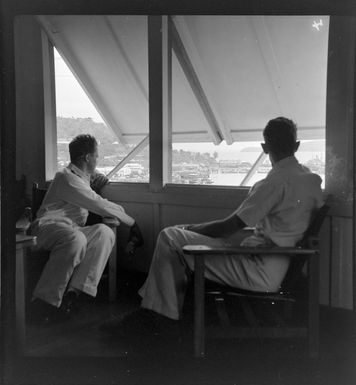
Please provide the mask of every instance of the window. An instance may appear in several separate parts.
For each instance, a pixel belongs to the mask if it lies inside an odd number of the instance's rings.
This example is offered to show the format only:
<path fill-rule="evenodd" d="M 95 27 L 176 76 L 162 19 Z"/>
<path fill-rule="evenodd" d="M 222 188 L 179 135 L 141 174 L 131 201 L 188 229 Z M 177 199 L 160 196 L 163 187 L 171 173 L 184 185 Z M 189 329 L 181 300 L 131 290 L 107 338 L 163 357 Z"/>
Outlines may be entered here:
<path fill-rule="evenodd" d="M 87 133 L 95 136 L 99 143 L 99 153 L 98 170 L 108 176 L 111 181 L 140 182 L 149 182 L 148 113 L 147 38 L 147 18 L 142 16 L 42 16 L 39 19 L 43 27 L 54 43 L 55 47 L 55 72 L 56 94 L 58 169 L 66 166 L 69 161 L 68 144 L 73 137 L 79 134 Z"/>
<path fill-rule="evenodd" d="M 299 160 L 324 178 L 325 170 L 325 114 L 328 30 L 329 18 L 325 16 L 175 16 L 170 18 L 172 50 L 172 157 L 170 182 L 181 184 L 248 186 L 265 177 L 271 167 L 260 146 L 263 128 L 269 119 L 280 115 L 292 118 L 298 125 L 298 138 L 302 144 L 296 155 Z M 58 126 L 58 164 L 63 167 L 68 161 L 67 143 L 74 135 L 84 132 L 92 133 L 99 139 L 101 156 L 98 168 L 113 181 L 149 182 L 148 113 L 148 55 L 147 16 L 45 16 L 41 22 L 60 53 L 56 55 L 56 86 Z"/>
<path fill-rule="evenodd" d="M 241 185 L 249 186 L 266 176 L 271 167 L 268 157 L 263 155 L 260 144 L 263 140 L 262 131 L 269 119 L 279 116 L 285 116 L 294 120 L 298 127 L 298 135 L 301 145 L 296 157 L 325 180 L 325 122 L 328 28 L 329 18 L 323 16 L 174 16 L 172 23 L 172 183 L 188 184 Z"/>

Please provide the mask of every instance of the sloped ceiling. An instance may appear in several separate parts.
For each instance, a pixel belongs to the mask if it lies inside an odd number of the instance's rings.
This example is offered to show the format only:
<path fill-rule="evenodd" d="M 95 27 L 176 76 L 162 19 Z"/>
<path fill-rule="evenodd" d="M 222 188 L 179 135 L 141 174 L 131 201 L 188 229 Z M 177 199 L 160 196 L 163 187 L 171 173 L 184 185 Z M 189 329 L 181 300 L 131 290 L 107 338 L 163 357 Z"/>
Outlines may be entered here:
<path fill-rule="evenodd" d="M 174 16 L 172 21 L 179 40 L 184 48 L 179 50 L 173 43 L 174 52 L 172 58 L 172 96 L 173 140 L 190 142 L 199 141 L 244 141 L 261 140 L 261 131 L 270 118 L 282 115 L 292 118 L 299 125 L 299 139 L 319 139 L 325 137 L 325 115 L 328 27 L 328 17 L 290 16 Z M 148 71 L 147 16 L 38 16 L 39 22 L 75 75 L 107 124 L 123 143 L 136 143 L 148 134 Z M 198 94 L 196 87 L 197 81 L 202 98 Z M 198 80 L 192 83 L 195 74 Z M 202 105 L 207 107 L 208 116 Z M 186 62 L 181 60 L 186 54 Z"/>

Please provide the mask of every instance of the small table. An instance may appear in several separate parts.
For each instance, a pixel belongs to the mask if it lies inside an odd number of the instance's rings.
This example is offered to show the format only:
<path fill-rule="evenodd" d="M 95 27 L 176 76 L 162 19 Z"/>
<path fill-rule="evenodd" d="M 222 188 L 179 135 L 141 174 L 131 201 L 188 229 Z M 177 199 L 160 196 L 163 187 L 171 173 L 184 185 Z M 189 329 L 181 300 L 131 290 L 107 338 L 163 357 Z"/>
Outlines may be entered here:
<path fill-rule="evenodd" d="M 36 236 L 32 236 L 24 234 L 16 234 L 16 289 L 15 293 L 16 303 L 16 328 L 17 344 L 17 348 L 20 354 L 24 351 L 25 339 L 25 285 L 24 264 L 26 253 L 27 248 L 32 247 L 36 245 Z"/>

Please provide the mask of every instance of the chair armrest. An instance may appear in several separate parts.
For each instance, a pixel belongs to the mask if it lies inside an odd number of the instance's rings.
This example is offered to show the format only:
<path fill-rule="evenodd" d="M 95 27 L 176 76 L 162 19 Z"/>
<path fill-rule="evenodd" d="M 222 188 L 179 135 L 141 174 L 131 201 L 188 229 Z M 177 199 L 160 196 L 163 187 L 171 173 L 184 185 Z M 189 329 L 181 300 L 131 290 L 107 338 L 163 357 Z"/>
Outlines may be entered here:
<path fill-rule="evenodd" d="M 319 254 L 317 249 L 293 247 L 222 247 L 214 248 L 209 246 L 203 245 L 186 245 L 182 247 L 184 254 L 195 255 L 214 255 L 218 254 L 227 255 L 246 254 L 263 255 L 291 255 L 289 256 L 298 255 L 305 255 L 303 256 Z"/>
<path fill-rule="evenodd" d="M 37 242 L 37 238 L 38 237 L 29 235 L 21 234 L 16 234 L 16 249 L 21 248 L 35 246 Z"/>
<path fill-rule="evenodd" d="M 120 224 L 119 220 L 115 218 L 111 217 L 103 217 L 102 222 L 111 228 L 115 228 L 119 226 Z"/>

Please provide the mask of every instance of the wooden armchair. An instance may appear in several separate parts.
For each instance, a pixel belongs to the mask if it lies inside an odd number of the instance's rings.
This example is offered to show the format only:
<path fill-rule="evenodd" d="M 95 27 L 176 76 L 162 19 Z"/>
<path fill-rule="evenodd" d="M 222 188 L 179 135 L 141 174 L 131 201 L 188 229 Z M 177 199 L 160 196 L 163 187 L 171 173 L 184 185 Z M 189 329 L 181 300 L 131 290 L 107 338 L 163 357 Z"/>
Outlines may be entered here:
<path fill-rule="evenodd" d="M 291 262 L 289 268 L 279 291 L 274 293 L 248 291 L 220 285 L 207 292 L 208 295 L 212 295 L 214 298 L 221 327 L 210 327 L 206 336 L 214 338 L 256 337 L 260 338 L 267 337 L 271 338 L 288 337 L 308 337 L 308 348 L 310 357 L 317 357 L 319 350 L 319 244 L 318 233 L 329 209 L 326 204 L 314 213 L 312 220 L 302 240 L 294 247 L 248 247 L 226 248 L 213 248 L 202 245 L 187 245 L 183 247 L 183 252 L 194 256 L 194 294 L 195 298 L 194 311 L 194 353 L 196 357 L 203 357 L 205 353 L 205 284 L 204 271 L 205 263 L 203 258 L 207 255 L 274 255 L 278 254 L 291 256 Z M 275 318 L 277 325 L 269 326 L 263 325 L 256 316 L 251 305 L 251 301 L 263 301 L 270 304 L 273 309 L 278 301 L 284 306 L 283 317 L 275 312 Z M 229 296 L 239 300 L 249 327 L 232 326 L 225 305 L 225 299 Z M 300 301 L 308 313 L 304 324 L 289 326 L 285 319 L 291 318 L 291 308 Z M 303 267 L 307 265 L 307 277 L 303 273 Z"/>
<path fill-rule="evenodd" d="M 117 293 L 117 243 L 116 240 L 113 249 L 109 257 L 108 264 L 109 286 L 109 293 L 108 297 L 111 302 L 115 301 Z M 41 205 L 47 191 L 47 188 L 40 188 L 38 183 L 34 182 L 32 188 L 32 209 L 33 219 L 36 219 L 36 214 L 38 210 Z M 116 233 L 117 224 L 116 221 L 112 221 L 108 218 L 103 218 L 98 215 L 89 212 L 89 216 L 87 222 L 88 225 L 101 222 L 112 228 L 115 233 Z"/>

